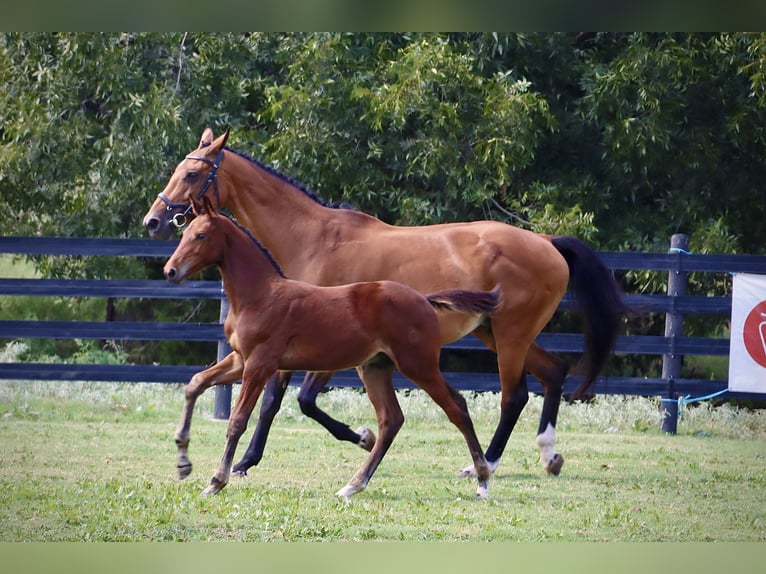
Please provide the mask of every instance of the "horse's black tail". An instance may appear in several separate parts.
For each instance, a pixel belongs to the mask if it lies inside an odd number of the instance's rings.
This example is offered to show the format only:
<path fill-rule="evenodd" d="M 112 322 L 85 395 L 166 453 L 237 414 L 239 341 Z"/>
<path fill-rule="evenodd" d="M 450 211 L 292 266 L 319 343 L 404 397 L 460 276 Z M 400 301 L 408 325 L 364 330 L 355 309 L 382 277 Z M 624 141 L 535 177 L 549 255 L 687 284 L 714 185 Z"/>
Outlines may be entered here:
<path fill-rule="evenodd" d="M 565 259 L 568 265 L 570 273 L 569 291 L 573 294 L 577 305 L 583 313 L 585 321 L 585 336 L 584 354 L 581 360 L 585 373 L 585 379 L 571 396 L 571 400 L 579 399 L 589 390 L 598 374 L 604 366 L 615 342 L 621 318 L 628 310 L 623 300 L 622 294 L 610 270 L 593 250 L 576 237 L 560 236 L 552 238 L 552 243 Z"/>
<path fill-rule="evenodd" d="M 456 289 L 446 290 L 426 295 L 426 297 L 433 307 L 468 313 L 489 315 L 500 307 L 502 301 L 499 286 L 497 286 L 491 291 L 473 291 Z"/>

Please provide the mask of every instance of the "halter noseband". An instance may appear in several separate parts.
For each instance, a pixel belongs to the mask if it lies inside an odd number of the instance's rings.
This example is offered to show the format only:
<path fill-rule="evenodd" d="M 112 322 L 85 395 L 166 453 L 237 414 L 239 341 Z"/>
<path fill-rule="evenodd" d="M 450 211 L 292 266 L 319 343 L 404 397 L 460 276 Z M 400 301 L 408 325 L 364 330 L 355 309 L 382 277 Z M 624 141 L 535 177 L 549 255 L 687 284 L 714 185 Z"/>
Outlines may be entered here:
<path fill-rule="evenodd" d="M 202 161 L 211 167 L 210 171 L 206 180 L 194 200 L 198 201 L 205 195 L 212 182 L 218 206 L 220 207 L 220 200 L 217 176 L 217 171 L 224 155 L 224 151 L 222 148 L 218 153 L 214 161 L 201 156 L 188 155 L 184 158 Z M 169 221 L 176 227 L 181 229 L 188 221 L 187 217 L 192 208 L 192 204 L 173 202 L 168 199 L 162 191 L 158 196 L 166 205 L 167 212 L 176 209 L 185 209 L 182 213 L 176 213 Z"/>

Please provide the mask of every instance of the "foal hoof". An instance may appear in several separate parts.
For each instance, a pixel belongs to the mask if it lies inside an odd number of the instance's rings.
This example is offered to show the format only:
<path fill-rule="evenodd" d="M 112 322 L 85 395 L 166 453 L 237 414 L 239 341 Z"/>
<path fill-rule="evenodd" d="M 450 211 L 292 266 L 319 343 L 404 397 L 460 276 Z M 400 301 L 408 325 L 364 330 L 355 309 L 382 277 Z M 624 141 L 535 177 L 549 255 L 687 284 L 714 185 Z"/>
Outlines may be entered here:
<path fill-rule="evenodd" d="M 376 440 L 375 434 L 367 427 L 360 427 L 355 430 L 356 434 L 360 435 L 360 439 L 357 444 L 362 448 L 367 451 L 371 451 L 375 444 Z"/>
<path fill-rule="evenodd" d="M 354 485 L 349 483 L 337 492 L 335 494 L 336 497 L 342 499 L 347 500 L 353 495 L 364 490 L 364 486 Z"/>
<path fill-rule="evenodd" d="M 477 478 L 477 473 L 474 465 L 469 465 L 458 471 L 457 476 L 459 478 Z M 499 465 L 499 459 L 496 461 L 487 461 L 491 474 L 495 472 Z"/>
<path fill-rule="evenodd" d="M 226 483 L 221 482 L 214 478 L 213 478 L 208 486 L 201 492 L 200 496 L 210 496 L 218 494 L 226 485 Z"/>
<path fill-rule="evenodd" d="M 189 461 L 189 463 L 181 464 L 178 465 L 177 468 L 179 479 L 182 480 L 186 478 L 191 474 L 192 470 L 192 465 Z"/>
<path fill-rule="evenodd" d="M 564 461 L 563 456 L 558 453 L 554 453 L 553 457 L 548 463 L 545 467 L 546 472 L 550 475 L 557 476 L 560 474 Z"/>
<path fill-rule="evenodd" d="M 485 500 L 489 498 L 489 486 L 487 482 L 479 484 L 476 493 L 476 498 L 478 499 Z"/>

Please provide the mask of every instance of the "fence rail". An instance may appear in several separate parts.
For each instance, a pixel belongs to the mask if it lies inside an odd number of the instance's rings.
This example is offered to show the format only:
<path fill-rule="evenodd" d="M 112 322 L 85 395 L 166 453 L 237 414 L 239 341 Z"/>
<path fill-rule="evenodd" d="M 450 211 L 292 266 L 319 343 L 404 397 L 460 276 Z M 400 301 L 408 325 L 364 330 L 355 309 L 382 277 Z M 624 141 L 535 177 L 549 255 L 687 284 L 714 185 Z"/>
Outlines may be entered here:
<path fill-rule="evenodd" d="M 685 289 L 665 295 L 626 294 L 627 305 L 644 313 L 665 313 L 669 324 L 675 324 L 676 331 L 666 331 L 665 336 L 624 336 L 617 338 L 616 354 L 640 354 L 663 355 L 666 364 L 678 363 L 683 355 L 728 355 L 729 339 L 720 338 L 686 337 L 682 333 L 683 316 L 691 314 L 730 315 L 731 298 L 722 296 L 706 297 L 685 295 Z M 0 339 L 55 338 L 214 341 L 225 344 L 221 323 L 177 323 L 2 320 L 0 324 Z M 179 286 L 172 286 L 161 280 L 77 280 L 0 278 L 0 295 L 68 296 L 126 298 L 225 299 L 220 281 L 191 281 Z M 85 365 L 27 363 L 2 363 L 0 367 L 0 378 L 15 379 L 169 382 L 185 382 L 205 365 Z M 680 281 L 683 285 L 687 272 L 728 273 L 740 272 L 766 274 L 766 256 L 744 255 L 691 255 L 681 248 L 671 247 L 670 253 L 599 252 L 606 265 L 615 270 L 647 270 L 667 272 L 671 283 Z M 161 242 L 147 239 L 121 239 L 0 237 L 0 252 L 27 255 L 112 256 L 167 258 L 173 251 L 178 241 Z M 612 394 L 659 395 L 670 399 L 685 395 L 705 395 L 727 388 L 727 380 L 682 379 L 680 373 L 663 370 L 662 377 L 598 377 L 593 392 Z M 498 390 L 497 372 L 448 372 L 444 375 L 457 389 L 479 391 Z M 542 333 L 537 340 L 545 348 L 554 352 L 582 352 L 583 336 L 576 333 Z M 489 353 L 477 339 L 466 337 L 445 347 L 445 352 Z M 354 370 L 337 373 L 331 382 L 335 386 L 360 386 Z M 579 383 L 580 377 L 569 376 L 564 391 L 571 392 Z M 559 308 L 562 312 L 573 308 L 573 300 L 566 295 Z M 394 382 L 398 388 L 412 388 L 411 384 L 397 374 Z M 541 384 L 530 376 L 529 380 L 531 392 L 542 392 Z M 729 393 L 731 397 L 761 397 L 744 393 Z"/>

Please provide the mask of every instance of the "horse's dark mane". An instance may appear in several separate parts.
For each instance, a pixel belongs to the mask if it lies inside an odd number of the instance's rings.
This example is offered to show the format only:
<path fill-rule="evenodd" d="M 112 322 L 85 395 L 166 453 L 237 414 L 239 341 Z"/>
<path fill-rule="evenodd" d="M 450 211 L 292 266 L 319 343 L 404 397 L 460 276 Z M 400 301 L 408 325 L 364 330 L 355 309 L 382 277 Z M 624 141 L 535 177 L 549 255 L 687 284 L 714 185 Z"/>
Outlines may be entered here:
<path fill-rule="evenodd" d="M 241 157 L 261 169 L 285 182 L 299 190 L 315 202 L 325 207 L 336 209 L 349 209 L 354 210 L 353 206 L 343 202 L 339 202 L 327 203 L 313 191 L 300 182 L 286 175 L 274 168 L 265 164 L 242 152 L 226 147 L 224 149 Z"/>
<path fill-rule="evenodd" d="M 287 278 L 281 267 L 267 248 L 257 239 L 256 239 L 248 229 L 241 225 L 234 219 L 224 214 L 219 213 L 218 216 L 225 217 L 230 221 L 238 228 L 246 234 L 255 245 L 267 258 L 281 277 Z"/>

